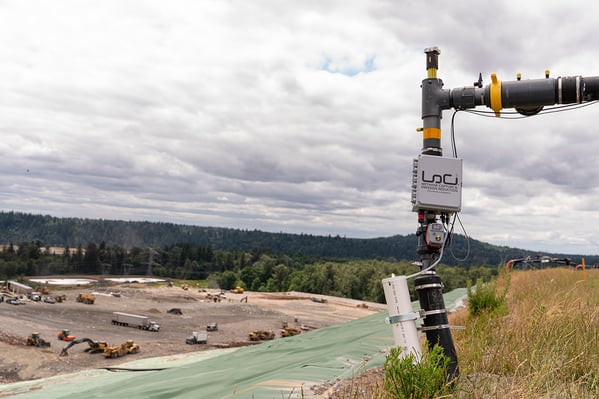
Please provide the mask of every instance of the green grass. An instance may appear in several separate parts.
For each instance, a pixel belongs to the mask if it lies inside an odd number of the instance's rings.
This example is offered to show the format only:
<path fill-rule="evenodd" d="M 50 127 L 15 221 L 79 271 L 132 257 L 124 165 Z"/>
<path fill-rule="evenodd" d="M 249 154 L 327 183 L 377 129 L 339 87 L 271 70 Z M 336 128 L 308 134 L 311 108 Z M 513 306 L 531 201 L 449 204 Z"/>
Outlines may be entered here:
<path fill-rule="evenodd" d="M 477 286 L 470 299 L 475 305 L 475 311 L 467 310 L 450 315 L 450 324 L 466 326 L 466 330 L 453 330 L 452 333 L 457 352 L 461 378 L 456 383 L 452 392 L 438 391 L 434 397 L 453 398 L 553 398 L 586 399 L 599 398 L 599 270 L 588 270 L 586 281 L 582 272 L 564 268 L 555 268 L 542 270 L 516 271 L 501 275 L 490 284 Z M 349 392 L 342 392 L 331 397 L 337 399 L 402 398 L 407 396 L 385 390 L 389 385 L 388 376 L 379 374 L 370 379 L 356 379 L 358 385 Z M 403 372 L 409 373 L 405 378 L 418 384 L 416 378 L 407 367 Z"/>

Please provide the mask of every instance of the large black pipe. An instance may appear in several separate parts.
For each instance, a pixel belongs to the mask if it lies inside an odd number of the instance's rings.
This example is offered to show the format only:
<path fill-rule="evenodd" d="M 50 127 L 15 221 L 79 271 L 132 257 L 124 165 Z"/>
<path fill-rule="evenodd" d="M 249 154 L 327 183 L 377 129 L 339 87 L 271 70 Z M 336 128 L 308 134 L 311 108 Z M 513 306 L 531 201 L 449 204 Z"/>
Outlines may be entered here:
<path fill-rule="evenodd" d="M 452 338 L 447 313 L 444 302 L 442 292 L 443 285 L 440 277 L 433 272 L 429 273 L 424 273 L 415 279 L 415 287 L 423 314 L 423 325 L 422 330 L 426 335 L 428 347 L 431 348 L 437 344 L 443 348 L 445 356 L 450 359 L 447 370 L 447 377 L 449 382 L 455 381 L 459 376 L 458 360 L 456 350 Z"/>
<path fill-rule="evenodd" d="M 492 91 L 496 88 L 500 88 L 501 108 L 507 108 L 536 109 L 547 105 L 564 104 L 573 104 L 599 100 L 599 77 L 566 76 L 566 77 L 507 81 L 502 81 L 500 86 L 487 85 L 483 88 L 473 87 L 464 87 L 445 90 L 436 90 L 429 94 L 428 109 L 432 110 L 435 106 L 444 109 L 454 108 L 459 109 L 467 109 L 482 105 L 492 106 Z M 434 105 L 430 104 L 430 97 L 434 98 Z"/>

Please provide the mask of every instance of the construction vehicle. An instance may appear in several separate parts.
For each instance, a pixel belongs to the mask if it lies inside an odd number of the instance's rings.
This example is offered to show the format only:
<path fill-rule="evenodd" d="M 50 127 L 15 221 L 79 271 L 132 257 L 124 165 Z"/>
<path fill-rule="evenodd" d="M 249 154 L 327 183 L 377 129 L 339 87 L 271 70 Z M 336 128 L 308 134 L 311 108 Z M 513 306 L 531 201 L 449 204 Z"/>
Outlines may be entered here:
<path fill-rule="evenodd" d="M 205 332 L 193 332 L 191 336 L 187 337 L 185 343 L 190 345 L 197 344 L 206 344 L 207 342 L 207 333 Z"/>
<path fill-rule="evenodd" d="M 54 298 L 56 302 L 61 303 L 67 300 L 67 298 L 65 294 L 60 295 L 54 297 Z"/>
<path fill-rule="evenodd" d="M 243 294 L 244 292 L 244 288 L 243 288 L 239 286 L 235 287 L 235 288 L 230 290 L 231 293 L 239 294 Z"/>
<path fill-rule="evenodd" d="M 257 331 L 250 332 L 248 335 L 249 340 L 252 341 L 271 340 L 275 338 L 275 333 L 271 330 L 268 331 L 264 330 L 255 330 Z"/>
<path fill-rule="evenodd" d="M 47 297 L 44 297 L 43 302 L 53 304 L 57 303 L 56 302 L 56 301 L 53 297 L 49 296 L 45 296 Z"/>
<path fill-rule="evenodd" d="M 86 304 L 94 304 L 96 298 L 93 295 L 84 293 L 81 293 L 77 296 L 76 301 L 79 302 Z"/>
<path fill-rule="evenodd" d="M 281 337 L 288 337 L 300 334 L 301 332 L 301 330 L 296 328 L 288 328 L 281 329 L 280 333 Z"/>
<path fill-rule="evenodd" d="M 213 323 L 209 323 L 206 328 L 206 331 L 217 331 L 218 329 L 218 324 L 215 322 L 211 322 Z"/>
<path fill-rule="evenodd" d="M 76 339 L 76 336 L 72 335 L 70 335 L 70 330 L 68 329 L 63 329 L 57 334 L 57 338 L 60 340 L 67 341 L 72 341 Z"/>
<path fill-rule="evenodd" d="M 573 266 L 574 264 L 570 258 L 557 258 L 548 256 L 544 256 L 539 253 L 534 257 L 528 256 L 524 258 L 514 259 L 509 260 L 506 264 L 505 269 L 508 273 L 511 267 L 513 269 L 517 267 L 520 269 L 535 269 L 543 267 L 547 267 L 559 265 Z"/>
<path fill-rule="evenodd" d="M 37 302 L 41 301 L 42 298 L 40 293 L 38 292 L 31 292 L 28 296 L 28 298 L 32 301 Z"/>
<path fill-rule="evenodd" d="M 79 339 L 74 339 L 67 345 L 61 350 L 60 356 L 68 356 L 68 349 L 77 344 L 83 343 L 84 342 L 88 343 L 89 347 L 85 349 L 85 352 L 94 353 L 104 352 L 108 346 L 106 341 L 94 341 L 89 338 L 83 338 Z"/>
<path fill-rule="evenodd" d="M 216 302 L 221 302 L 225 297 L 224 293 L 220 293 L 216 294 L 207 293 L 206 296 L 206 301 L 209 302 L 213 302 L 218 303 Z"/>
<path fill-rule="evenodd" d="M 182 312 L 180 308 L 169 308 L 166 313 L 178 315 L 182 315 Z"/>
<path fill-rule="evenodd" d="M 140 351 L 140 346 L 132 340 L 128 340 L 122 344 L 118 346 L 107 347 L 104 351 L 104 356 L 107 358 L 114 358 L 121 357 L 128 354 L 134 354 Z"/>
<path fill-rule="evenodd" d="M 28 336 L 26 342 L 28 346 L 45 347 L 50 347 L 51 343 L 47 341 L 40 337 L 40 333 L 38 332 L 34 332 L 29 336 Z"/>
<path fill-rule="evenodd" d="M 159 331 L 160 327 L 156 322 L 152 321 L 146 316 L 125 313 L 119 312 L 113 312 L 112 321 L 112 325 L 128 326 L 150 331 L 157 332 Z"/>

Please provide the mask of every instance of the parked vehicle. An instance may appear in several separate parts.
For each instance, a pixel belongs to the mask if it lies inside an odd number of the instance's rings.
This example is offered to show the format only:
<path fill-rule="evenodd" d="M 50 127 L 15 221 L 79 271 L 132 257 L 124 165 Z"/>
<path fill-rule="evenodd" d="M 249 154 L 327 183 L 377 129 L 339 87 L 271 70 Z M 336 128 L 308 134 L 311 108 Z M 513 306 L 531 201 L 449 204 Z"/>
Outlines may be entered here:
<path fill-rule="evenodd" d="M 112 320 L 112 324 L 115 325 L 135 327 L 140 329 L 147 330 L 155 332 L 159 332 L 160 326 L 155 322 L 150 320 L 147 316 L 131 314 L 120 312 L 113 312 Z"/>
<path fill-rule="evenodd" d="M 207 333 L 205 332 L 193 332 L 192 335 L 186 338 L 186 344 L 192 344 L 190 345 L 197 344 L 206 344 L 207 342 Z"/>

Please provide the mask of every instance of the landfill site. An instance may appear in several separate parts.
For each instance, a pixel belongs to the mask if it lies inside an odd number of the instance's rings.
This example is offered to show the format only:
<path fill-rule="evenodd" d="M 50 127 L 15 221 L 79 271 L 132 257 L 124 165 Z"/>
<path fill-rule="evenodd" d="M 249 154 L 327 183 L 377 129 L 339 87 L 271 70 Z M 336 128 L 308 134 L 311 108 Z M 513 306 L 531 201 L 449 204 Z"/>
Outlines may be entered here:
<path fill-rule="evenodd" d="M 160 283 L 147 284 L 129 281 L 73 286 L 45 286 L 44 291 L 21 294 L 3 291 L 0 306 L 0 396 L 45 397 L 122 397 L 209 397 L 260 397 L 259 389 L 266 389 L 266 397 L 280 397 L 281 392 L 287 392 L 286 397 L 318 397 L 318 386 L 339 378 L 344 371 L 349 378 L 373 354 L 381 365 L 384 349 L 392 345 L 392 332 L 384 323 L 385 305 L 354 300 L 301 293 L 268 293 L 210 290 Z M 301 372 L 291 371 L 294 377 L 285 382 L 283 377 L 268 377 L 269 373 L 281 374 L 283 367 L 299 367 Z M 144 394 L 139 385 L 122 384 L 124 378 L 146 379 Z M 351 326 L 352 321 L 363 324 L 361 338 L 342 335 L 346 332 L 358 332 L 359 328 Z M 341 353 L 326 354 L 337 344 Z M 262 374 L 270 383 L 254 380 Z M 309 357 L 294 361 L 294 355 Z M 311 368 L 306 363 L 322 363 Z M 238 395 L 243 390 L 250 395 Z M 375 340 L 369 343 L 367 336 Z"/>

